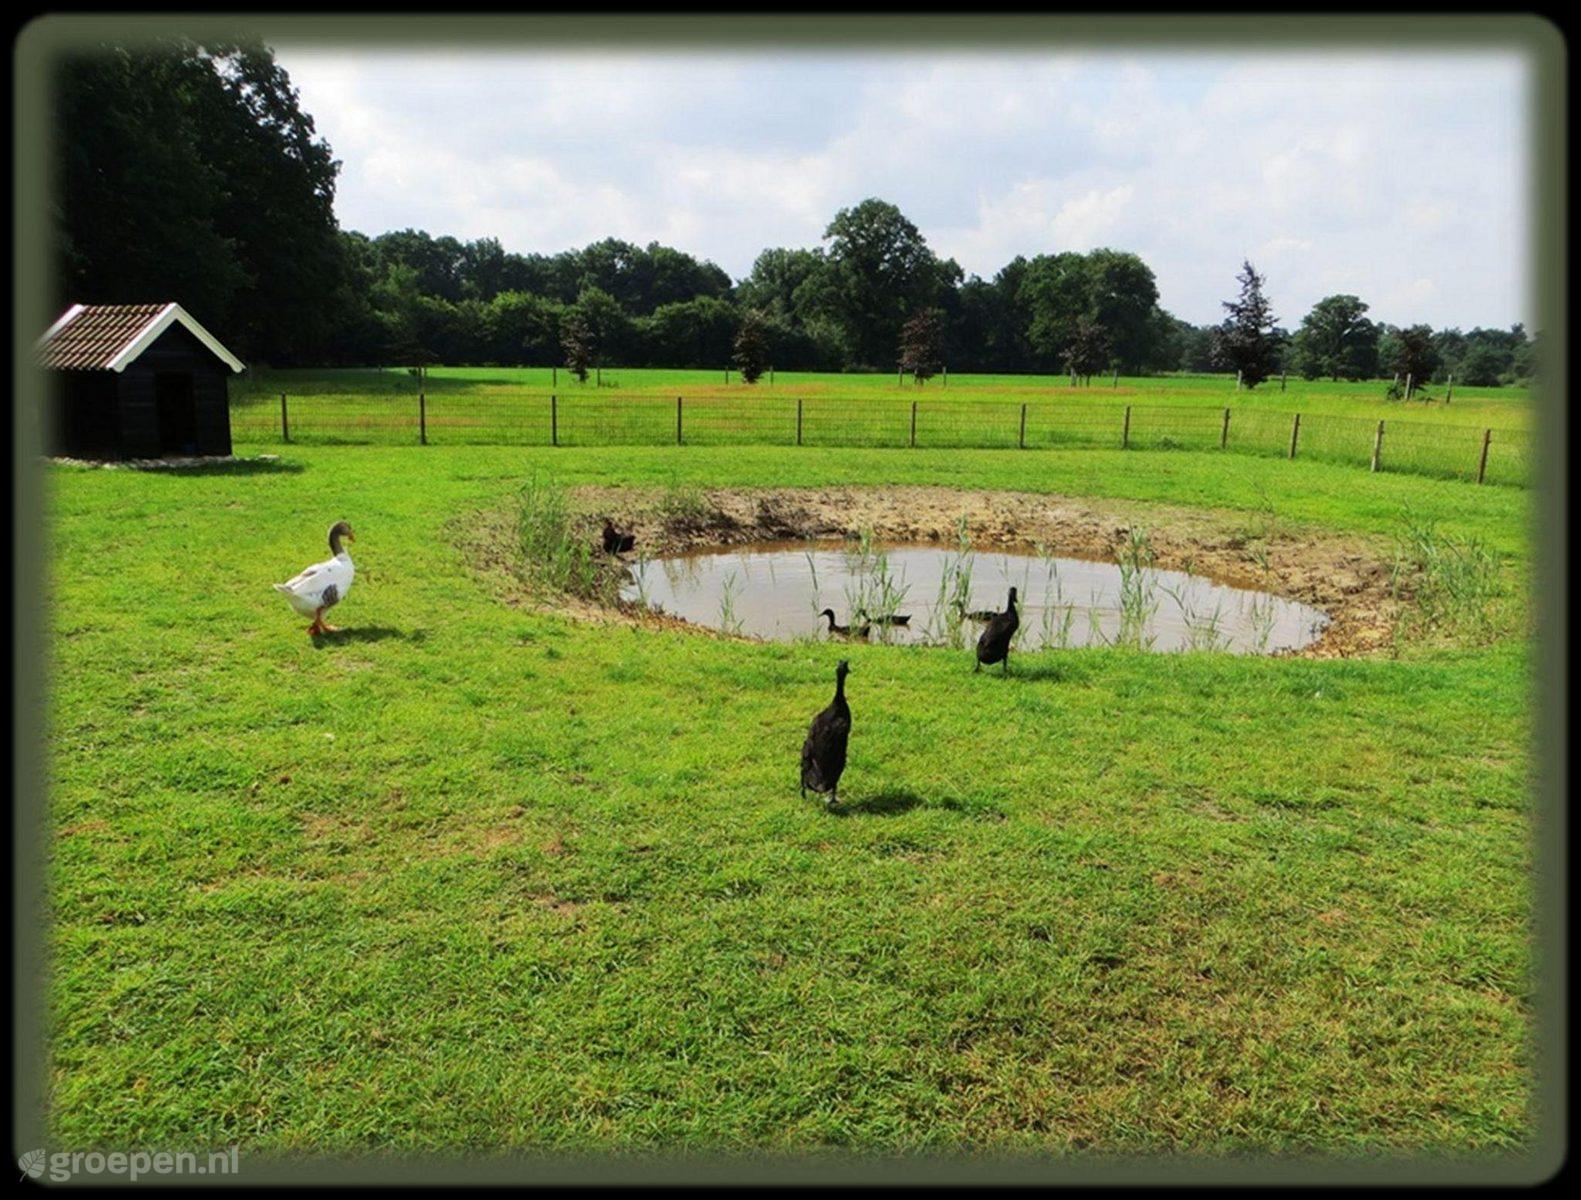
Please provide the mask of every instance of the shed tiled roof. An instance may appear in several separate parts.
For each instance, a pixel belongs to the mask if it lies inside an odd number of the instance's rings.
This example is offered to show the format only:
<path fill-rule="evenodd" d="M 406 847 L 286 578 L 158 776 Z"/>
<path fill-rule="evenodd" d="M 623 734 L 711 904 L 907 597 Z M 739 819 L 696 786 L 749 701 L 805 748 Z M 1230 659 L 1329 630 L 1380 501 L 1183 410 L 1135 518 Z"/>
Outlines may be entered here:
<path fill-rule="evenodd" d="M 241 371 L 243 365 L 176 303 L 127 305 L 74 305 L 41 337 L 37 348 L 42 366 L 60 370 L 122 370 L 173 323 L 181 323 L 234 371 Z"/>

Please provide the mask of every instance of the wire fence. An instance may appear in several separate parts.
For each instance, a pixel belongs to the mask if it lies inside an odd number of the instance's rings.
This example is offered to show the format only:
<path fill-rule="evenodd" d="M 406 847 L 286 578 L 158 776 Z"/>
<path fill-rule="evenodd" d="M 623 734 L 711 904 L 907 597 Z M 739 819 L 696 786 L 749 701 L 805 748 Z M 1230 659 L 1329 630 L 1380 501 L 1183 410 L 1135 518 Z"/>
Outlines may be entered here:
<path fill-rule="evenodd" d="M 1378 420 L 1254 408 L 1008 401 L 981 399 L 830 398 L 537 395 L 465 397 L 440 393 L 392 400 L 281 394 L 276 401 L 232 402 L 232 434 L 238 443 L 283 441 L 307 444 L 385 444 L 581 446 L 638 445 L 771 445 L 824 447 L 1189 449 L 1306 459 L 1519 487 L 1531 481 L 1532 444 L 1526 432 L 1396 419 Z"/>

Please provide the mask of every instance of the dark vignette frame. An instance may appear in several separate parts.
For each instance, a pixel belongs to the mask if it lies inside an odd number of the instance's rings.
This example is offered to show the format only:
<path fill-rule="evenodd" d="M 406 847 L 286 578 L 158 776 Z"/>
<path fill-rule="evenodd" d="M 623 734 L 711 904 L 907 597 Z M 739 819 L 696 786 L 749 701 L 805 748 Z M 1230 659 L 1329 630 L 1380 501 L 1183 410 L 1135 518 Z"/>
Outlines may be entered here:
<path fill-rule="evenodd" d="M 1567 439 L 1567 46 L 1560 28 L 1538 15 L 1144 16 L 662 16 L 607 13 L 589 16 L 190 15 L 48 14 L 23 27 L 13 41 L 13 663 L 13 1157 L 43 1143 L 47 1062 L 44 1048 L 45 792 L 43 730 L 47 699 L 42 643 L 48 627 L 32 582 L 43 578 L 46 507 L 40 416 L 45 385 L 26 352 L 53 315 L 46 307 L 48 203 L 46 77 L 53 54 L 88 41 L 138 39 L 176 32 L 351 46 L 530 43 L 539 46 L 617 45 L 696 50 L 771 46 L 872 52 L 925 49 L 1230 50 L 1370 49 L 1408 45 L 1416 51 L 1505 48 L 1522 54 L 1532 71 L 1529 103 L 1531 264 L 1537 329 L 1547 331 L 1542 379 L 1535 390 L 1538 435 L 1534 497 L 1538 639 L 1532 658 L 1539 772 L 1536 783 L 1536 1138 L 1529 1156 L 1430 1160 L 1403 1158 L 1097 1158 L 772 1156 L 567 1158 L 548 1156 L 345 1160 L 250 1157 L 236 1183 L 620 1183 L 655 1184 L 800 1183 L 1037 1184 L 1082 1183 L 1536 1183 L 1555 1175 L 1567 1159 L 1566 757 Z"/>

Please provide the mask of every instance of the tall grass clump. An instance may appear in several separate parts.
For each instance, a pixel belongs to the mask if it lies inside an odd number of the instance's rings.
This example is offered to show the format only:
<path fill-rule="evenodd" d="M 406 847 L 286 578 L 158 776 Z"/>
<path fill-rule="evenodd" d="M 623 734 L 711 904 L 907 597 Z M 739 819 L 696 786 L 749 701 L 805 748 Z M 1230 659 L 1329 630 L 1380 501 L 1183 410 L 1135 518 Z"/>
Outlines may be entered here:
<path fill-rule="evenodd" d="M 564 487 L 551 479 L 541 479 L 535 472 L 519 492 L 518 534 L 525 572 L 529 580 L 540 589 L 594 599 L 607 599 L 616 588 L 615 576 L 605 568 L 595 548 L 591 530 L 573 516 Z"/>
<path fill-rule="evenodd" d="M 1398 600 L 1410 601 L 1398 631 L 1405 635 L 1453 635 L 1477 641 L 1490 641 L 1496 632 L 1495 605 L 1501 595 L 1498 556 L 1476 535 L 1458 539 L 1439 530 L 1434 520 L 1407 514 L 1397 544 L 1391 571 L 1391 594 Z"/>

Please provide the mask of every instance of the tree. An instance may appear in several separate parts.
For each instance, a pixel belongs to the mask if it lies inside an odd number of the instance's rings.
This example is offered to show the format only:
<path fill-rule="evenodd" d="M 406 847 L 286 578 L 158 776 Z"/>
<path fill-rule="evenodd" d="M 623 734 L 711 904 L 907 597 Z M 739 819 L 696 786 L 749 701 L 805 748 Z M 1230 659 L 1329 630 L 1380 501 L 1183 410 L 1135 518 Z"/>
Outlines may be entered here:
<path fill-rule="evenodd" d="M 343 251 L 332 210 L 337 165 L 270 50 L 256 44 L 169 39 L 131 48 L 103 46 L 63 58 L 52 80 L 56 193 L 54 243 L 60 301 L 143 303 L 175 299 L 244 357 L 277 362 L 322 360 L 343 299 Z"/>
<path fill-rule="evenodd" d="M 1084 317 L 1079 319 L 1064 356 L 1064 363 L 1068 372 L 1077 377 L 1089 381 L 1093 374 L 1102 370 L 1113 358 L 1113 340 L 1108 330 L 1093 320 Z"/>
<path fill-rule="evenodd" d="M 918 311 L 905 322 L 899 333 L 899 359 L 901 371 L 910 371 L 915 383 L 919 384 L 934 376 L 943 367 L 944 359 L 943 349 L 944 315 L 939 308 L 930 307 Z"/>
<path fill-rule="evenodd" d="M 745 383 L 754 385 L 768 367 L 768 352 L 767 323 L 763 313 L 750 308 L 744 315 L 734 340 L 733 358 Z"/>
<path fill-rule="evenodd" d="M 1278 369 L 1280 346 L 1275 331 L 1275 320 L 1263 291 L 1264 279 L 1247 260 L 1237 278 L 1241 286 L 1238 300 L 1222 302 L 1229 315 L 1213 332 L 1213 354 L 1217 364 L 1237 371 L 1243 385 L 1251 389 L 1266 379 Z"/>
<path fill-rule="evenodd" d="M 1368 306 L 1354 295 L 1341 294 L 1327 297 L 1317 302 L 1302 322 L 1293 342 L 1296 369 L 1306 378 L 1313 379 L 1326 376 L 1332 380 L 1372 378 L 1377 372 L 1379 328 L 1365 316 Z"/>
<path fill-rule="evenodd" d="M 561 343 L 565 357 L 565 364 L 572 375 L 581 383 L 586 382 L 595 353 L 593 335 L 582 315 L 574 311 L 567 316 L 561 327 Z"/>
<path fill-rule="evenodd" d="M 1423 323 L 1403 329 L 1391 329 L 1386 345 L 1380 349 L 1386 350 L 1384 367 L 1404 379 L 1409 377 L 1413 388 L 1422 386 L 1430 381 L 1439 362 L 1431 328 Z"/>
<path fill-rule="evenodd" d="M 892 204 L 868 198 L 852 208 L 840 210 L 824 232 L 828 245 L 824 268 L 813 276 L 803 297 L 814 312 L 829 317 L 839 328 L 852 356 L 849 364 L 872 367 L 889 360 L 903 321 L 919 309 L 940 304 L 962 277 L 958 264 L 937 259 L 916 227 Z"/>

